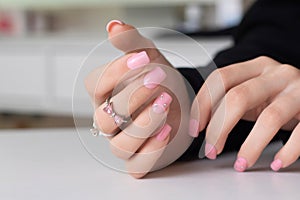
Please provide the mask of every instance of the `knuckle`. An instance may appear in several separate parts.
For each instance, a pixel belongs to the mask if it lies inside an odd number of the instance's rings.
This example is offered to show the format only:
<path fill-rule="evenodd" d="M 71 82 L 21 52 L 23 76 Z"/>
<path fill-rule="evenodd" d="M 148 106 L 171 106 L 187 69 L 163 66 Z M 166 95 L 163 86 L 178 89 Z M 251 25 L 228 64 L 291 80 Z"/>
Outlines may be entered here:
<path fill-rule="evenodd" d="M 256 58 L 258 61 L 264 62 L 270 60 L 270 58 L 266 56 L 262 55 Z"/>
<path fill-rule="evenodd" d="M 218 74 L 221 78 L 225 88 L 228 88 L 228 77 L 230 77 L 229 73 L 227 72 L 229 72 L 228 68 L 224 67 L 225 68 L 220 68 L 216 70 Z"/>
<path fill-rule="evenodd" d="M 210 83 L 211 81 L 216 79 L 216 78 L 220 76 L 219 69 L 217 69 L 213 71 L 208 77 L 206 81 L 206 83 Z"/>
<path fill-rule="evenodd" d="M 213 71 L 208 77 L 205 83 L 207 84 L 205 84 L 208 88 L 209 89 L 214 88 L 214 85 L 217 83 L 221 83 L 222 85 L 220 86 L 224 87 L 224 90 L 226 90 L 226 88 L 229 88 L 230 76 L 230 71 L 228 67 L 222 67 L 224 68 L 219 68 Z"/>
<path fill-rule="evenodd" d="M 269 71 L 275 69 L 273 68 L 277 66 L 281 63 L 279 63 L 271 58 L 266 56 L 260 56 L 251 61 L 256 66 L 263 67 L 265 73 Z"/>
<path fill-rule="evenodd" d="M 226 96 L 226 100 L 228 104 L 234 106 L 238 105 L 242 105 L 247 104 L 247 95 L 249 94 L 248 89 L 246 86 L 242 85 L 240 85 L 228 91 L 228 92 Z"/>
<path fill-rule="evenodd" d="M 220 72 L 222 68 L 217 68 L 219 69 L 216 69 L 211 73 L 209 77 L 215 77 L 220 75 Z"/>
<path fill-rule="evenodd" d="M 299 69 L 296 68 L 288 64 L 281 64 L 277 69 L 278 72 L 281 76 L 286 77 L 292 77 L 296 75 L 299 76 Z"/>
<path fill-rule="evenodd" d="M 214 79 L 217 79 L 219 77 L 223 79 L 226 79 L 227 75 L 226 77 L 227 73 L 227 68 L 225 67 L 221 68 L 219 68 L 215 70 L 211 73 L 211 77 Z"/>
<path fill-rule="evenodd" d="M 283 112 L 279 107 L 275 106 L 271 106 L 273 107 L 266 108 L 262 113 L 262 120 L 265 125 L 269 127 L 281 127 L 284 123 L 283 114 L 282 116 Z"/>
<path fill-rule="evenodd" d="M 254 61 L 263 65 L 267 65 L 271 63 L 273 63 L 273 59 L 272 59 L 269 57 L 263 55 L 261 56 L 260 56 L 254 59 Z"/>

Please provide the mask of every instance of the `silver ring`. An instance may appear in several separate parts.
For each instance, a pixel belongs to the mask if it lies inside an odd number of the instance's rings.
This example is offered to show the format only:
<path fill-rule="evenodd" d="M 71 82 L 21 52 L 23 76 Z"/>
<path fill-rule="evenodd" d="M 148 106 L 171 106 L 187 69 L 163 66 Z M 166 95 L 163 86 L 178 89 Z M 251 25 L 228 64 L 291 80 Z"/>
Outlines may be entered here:
<path fill-rule="evenodd" d="M 96 137 L 96 136 L 100 135 L 106 137 L 112 137 L 116 135 L 116 132 L 115 134 L 111 134 L 105 133 L 99 130 L 94 121 L 93 124 L 93 128 L 90 129 L 91 134 Z"/>
<path fill-rule="evenodd" d="M 129 121 L 129 117 L 127 118 L 124 116 L 120 115 L 115 112 L 113 108 L 113 104 L 111 100 L 111 97 L 108 97 L 105 102 L 105 107 L 103 109 L 104 112 L 108 114 L 112 119 L 113 117 L 113 119 L 115 123 L 118 127 L 122 125 L 123 123 L 127 123 Z"/>

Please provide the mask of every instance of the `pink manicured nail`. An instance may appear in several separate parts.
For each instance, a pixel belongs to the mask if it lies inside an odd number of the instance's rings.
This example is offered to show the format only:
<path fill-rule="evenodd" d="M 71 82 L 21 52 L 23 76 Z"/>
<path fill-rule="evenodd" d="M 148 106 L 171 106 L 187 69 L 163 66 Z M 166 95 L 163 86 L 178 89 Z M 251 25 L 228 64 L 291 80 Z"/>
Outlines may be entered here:
<path fill-rule="evenodd" d="M 152 89 L 156 87 L 166 78 L 166 73 L 159 67 L 157 67 L 155 68 L 147 74 L 144 78 L 144 84 L 146 88 Z"/>
<path fill-rule="evenodd" d="M 111 20 L 106 26 L 106 31 L 109 32 L 110 32 L 110 31 L 113 26 L 113 25 L 117 24 L 122 25 L 124 25 L 124 22 L 117 20 Z"/>
<path fill-rule="evenodd" d="M 212 145 L 208 143 L 206 143 L 205 146 L 205 153 L 206 157 L 213 160 L 216 159 L 217 155 L 217 151 L 215 147 Z"/>
<path fill-rule="evenodd" d="M 169 93 L 163 92 L 154 102 L 152 106 L 152 108 L 154 112 L 159 114 L 165 112 L 166 110 L 169 106 L 172 101 L 172 97 L 168 94 Z"/>
<path fill-rule="evenodd" d="M 167 138 L 170 133 L 172 129 L 170 125 L 167 124 L 166 123 L 157 135 L 156 138 L 158 141 L 163 141 Z"/>
<path fill-rule="evenodd" d="M 282 161 L 279 159 L 277 159 L 273 161 L 270 166 L 273 171 L 279 171 L 282 167 Z"/>
<path fill-rule="evenodd" d="M 146 52 L 144 51 L 141 52 L 136 54 L 132 56 L 127 60 L 127 64 L 128 68 L 132 69 L 136 69 L 141 67 L 151 62 L 150 61 L 150 60 Z"/>
<path fill-rule="evenodd" d="M 197 120 L 193 119 L 190 120 L 189 129 L 189 135 L 193 137 L 198 137 L 199 131 L 198 133 L 199 123 Z"/>
<path fill-rule="evenodd" d="M 244 158 L 240 157 L 235 161 L 234 168 L 235 170 L 239 172 L 244 172 L 247 168 L 247 160 Z"/>

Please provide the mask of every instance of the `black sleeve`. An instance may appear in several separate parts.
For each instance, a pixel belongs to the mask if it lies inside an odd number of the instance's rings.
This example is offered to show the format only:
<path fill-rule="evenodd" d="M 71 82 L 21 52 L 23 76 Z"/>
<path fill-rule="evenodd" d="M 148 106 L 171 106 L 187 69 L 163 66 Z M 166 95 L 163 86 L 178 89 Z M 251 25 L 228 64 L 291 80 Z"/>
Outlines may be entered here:
<path fill-rule="evenodd" d="M 233 35 L 234 43 L 233 47 L 222 51 L 217 54 L 214 59 L 214 62 L 218 68 L 231 64 L 249 60 L 264 55 L 272 58 L 282 63 L 290 64 L 300 69 L 300 56 L 298 55 L 300 51 L 300 1 L 288 0 L 258 0 L 248 11 Z M 241 120 L 239 122 L 231 132 L 225 145 L 224 152 L 234 150 L 238 150 L 243 142 L 246 138 L 255 123 Z M 204 81 L 196 69 L 181 68 L 179 71 L 189 82 L 196 94 L 198 92 Z M 188 160 L 196 158 L 205 136 L 205 129 L 193 142 L 187 151 L 181 156 L 180 160 Z M 291 133 L 287 131 L 280 130 L 279 132 L 273 140 L 281 140 L 286 143 Z M 203 73 L 210 73 L 210 63 L 208 66 L 200 69 L 206 71 Z"/>
<path fill-rule="evenodd" d="M 300 1 L 294 0 L 258 0 L 248 11 L 240 24 L 236 29 L 233 36 L 234 42 L 234 46 L 218 53 L 214 59 L 214 61 L 218 67 L 226 66 L 227 65 L 252 59 L 262 55 L 270 57 L 284 64 L 290 64 L 300 69 L 300 58 L 299 54 L 300 50 Z"/>

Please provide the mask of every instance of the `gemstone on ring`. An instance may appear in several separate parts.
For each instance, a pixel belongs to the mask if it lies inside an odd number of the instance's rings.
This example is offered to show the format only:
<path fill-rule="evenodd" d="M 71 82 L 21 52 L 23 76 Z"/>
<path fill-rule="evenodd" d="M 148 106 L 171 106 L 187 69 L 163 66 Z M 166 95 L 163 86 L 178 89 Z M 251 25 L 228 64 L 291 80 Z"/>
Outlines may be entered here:
<path fill-rule="evenodd" d="M 104 108 L 103 109 L 104 112 L 106 113 L 111 117 L 112 117 L 114 121 L 117 126 L 121 126 L 123 123 L 127 123 L 129 121 L 127 120 L 126 120 L 124 116 L 118 115 L 113 109 L 113 105 L 111 101 L 110 102 L 110 98 L 111 97 L 107 98 L 105 102 L 106 104 Z"/>
<path fill-rule="evenodd" d="M 91 128 L 90 131 L 92 135 L 96 137 L 97 136 L 99 135 L 99 131 L 95 128 Z"/>
<path fill-rule="evenodd" d="M 127 120 L 124 120 L 121 116 L 117 115 L 115 115 L 114 118 L 114 120 L 117 126 L 121 126 L 120 125 L 127 122 Z"/>
<path fill-rule="evenodd" d="M 99 131 L 94 121 L 92 127 L 90 130 L 91 134 L 96 137 L 97 136 L 99 135 Z"/>
<path fill-rule="evenodd" d="M 118 133 L 112 134 L 110 134 L 102 132 L 99 130 L 95 122 L 93 122 L 92 128 L 90 130 L 91 134 L 96 137 L 97 136 L 102 135 L 100 136 L 108 137 L 112 137 L 116 135 Z"/>
<path fill-rule="evenodd" d="M 103 109 L 103 111 L 110 115 L 111 115 L 115 112 L 113 112 L 112 104 L 113 103 L 109 102 L 108 103 Z"/>

